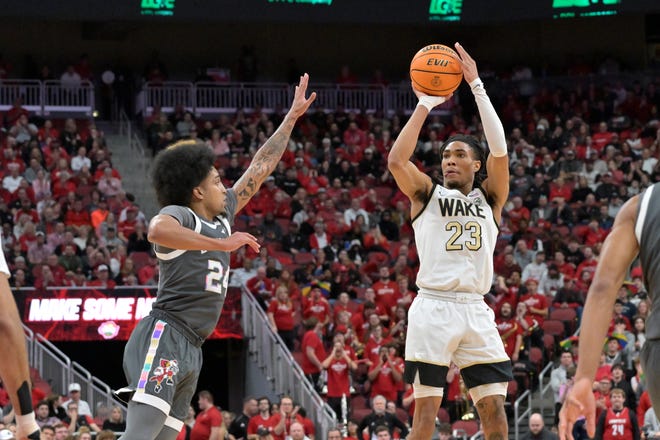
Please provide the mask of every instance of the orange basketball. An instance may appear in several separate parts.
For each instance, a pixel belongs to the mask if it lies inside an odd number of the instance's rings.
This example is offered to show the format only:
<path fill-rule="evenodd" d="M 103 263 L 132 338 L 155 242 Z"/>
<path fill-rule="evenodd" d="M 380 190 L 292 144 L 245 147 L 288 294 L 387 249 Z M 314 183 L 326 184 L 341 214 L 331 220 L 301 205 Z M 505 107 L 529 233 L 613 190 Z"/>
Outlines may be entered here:
<path fill-rule="evenodd" d="M 415 88 L 427 94 L 435 96 L 445 96 L 450 94 L 456 90 L 462 81 L 463 74 L 458 55 L 454 50 L 447 46 L 440 44 L 432 44 L 426 46 L 417 52 L 411 61 L 410 70 L 410 77 Z"/>

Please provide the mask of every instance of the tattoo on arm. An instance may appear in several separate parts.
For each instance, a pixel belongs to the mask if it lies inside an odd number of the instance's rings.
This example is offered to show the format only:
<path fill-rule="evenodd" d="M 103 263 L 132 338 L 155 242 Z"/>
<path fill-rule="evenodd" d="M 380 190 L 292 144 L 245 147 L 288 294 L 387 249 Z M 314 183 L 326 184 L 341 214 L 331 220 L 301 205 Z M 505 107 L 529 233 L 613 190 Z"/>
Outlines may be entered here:
<path fill-rule="evenodd" d="M 273 172 L 286 148 L 292 131 L 297 119 L 287 116 L 279 127 L 257 152 L 252 162 L 244 174 L 239 180 L 235 186 L 239 204 L 246 204 L 257 191 L 265 179 Z"/>

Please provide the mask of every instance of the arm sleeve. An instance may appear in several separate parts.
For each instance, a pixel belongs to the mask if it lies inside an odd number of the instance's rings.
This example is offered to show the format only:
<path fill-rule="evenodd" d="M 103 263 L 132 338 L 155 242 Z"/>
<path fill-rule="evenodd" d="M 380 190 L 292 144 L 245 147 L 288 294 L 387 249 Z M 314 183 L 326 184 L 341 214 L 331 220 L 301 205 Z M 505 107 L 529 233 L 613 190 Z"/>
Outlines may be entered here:
<path fill-rule="evenodd" d="M 487 94 L 481 79 L 479 77 L 470 83 L 470 84 L 479 112 L 487 142 L 491 153 L 496 157 L 502 157 L 508 155 L 504 130 L 501 122 Z"/>

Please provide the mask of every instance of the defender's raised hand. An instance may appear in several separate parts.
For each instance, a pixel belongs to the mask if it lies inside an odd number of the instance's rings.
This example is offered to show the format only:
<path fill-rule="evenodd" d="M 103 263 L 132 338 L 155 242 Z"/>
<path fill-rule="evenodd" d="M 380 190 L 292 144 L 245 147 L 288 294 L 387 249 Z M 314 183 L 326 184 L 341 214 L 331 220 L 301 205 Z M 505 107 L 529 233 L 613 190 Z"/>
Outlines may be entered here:
<path fill-rule="evenodd" d="M 291 115 L 297 118 L 303 115 L 314 101 L 316 97 L 316 92 L 312 92 L 308 98 L 306 98 L 307 86 L 308 88 L 309 75 L 306 73 L 300 77 L 300 82 L 295 88 L 295 92 L 293 101 L 291 107 L 289 111 Z"/>

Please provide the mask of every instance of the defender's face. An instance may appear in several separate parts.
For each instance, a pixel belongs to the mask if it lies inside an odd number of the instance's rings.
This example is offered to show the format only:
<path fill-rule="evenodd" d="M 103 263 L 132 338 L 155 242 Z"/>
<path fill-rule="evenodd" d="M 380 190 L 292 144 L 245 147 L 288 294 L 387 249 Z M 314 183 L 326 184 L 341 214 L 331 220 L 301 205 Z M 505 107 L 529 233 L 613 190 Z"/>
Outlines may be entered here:
<path fill-rule="evenodd" d="M 226 209 L 226 201 L 227 189 L 225 188 L 217 169 L 212 168 L 207 176 L 199 186 L 203 193 L 205 206 L 209 212 L 216 216 L 224 213 Z"/>
<path fill-rule="evenodd" d="M 481 161 L 475 161 L 473 157 L 473 153 L 470 146 L 463 142 L 458 141 L 454 141 L 447 146 L 442 154 L 442 169 L 445 187 L 455 189 L 469 185 L 471 187 L 476 172 L 481 168 Z"/>

